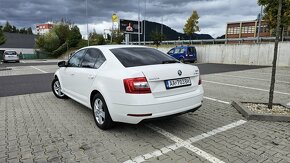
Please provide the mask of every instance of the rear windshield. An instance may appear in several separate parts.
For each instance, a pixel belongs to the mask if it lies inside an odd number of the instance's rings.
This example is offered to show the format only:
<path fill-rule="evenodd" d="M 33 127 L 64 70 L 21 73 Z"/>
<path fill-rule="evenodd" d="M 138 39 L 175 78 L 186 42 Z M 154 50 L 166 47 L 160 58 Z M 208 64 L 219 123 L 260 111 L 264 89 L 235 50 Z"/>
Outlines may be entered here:
<path fill-rule="evenodd" d="M 15 55 L 18 54 L 14 51 L 7 51 L 3 54 L 8 55 Z"/>
<path fill-rule="evenodd" d="M 176 61 L 175 59 L 168 55 L 163 53 L 158 50 L 149 48 L 118 48 L 114 49 L 111 49 L 111 51 L 122 64 L 125 67 L 130 67 L 141 66 L 158 64 L 162 64 L 165 62 Z"/>

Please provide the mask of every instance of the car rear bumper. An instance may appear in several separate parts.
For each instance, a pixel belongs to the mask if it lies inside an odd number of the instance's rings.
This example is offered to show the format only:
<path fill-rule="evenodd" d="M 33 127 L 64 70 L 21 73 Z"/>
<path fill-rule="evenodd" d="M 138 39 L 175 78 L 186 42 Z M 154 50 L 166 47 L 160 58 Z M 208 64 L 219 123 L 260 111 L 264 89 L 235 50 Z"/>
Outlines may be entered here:
<path fill-rule="evenodd" d="M 189 92 L 184 94 L 167 97 L 162 97 L 162 100 L 159 99 L 151 103 L 146 100 L 146 98 L 142 100 L 148 102 L 141 103 L 135 99 L 136 103 L 126 104 L 117 104 L 115 103 L 110 105 L 109 111 L 113 121 L 119 122 L 123 122 L 127 123 L 136 124 L 144 120 L 152 119 L 169 116 L 182 113 L 188 112 L 200 107 L 202 105 L 203 95 L 204 92 L 202 86 L 198 86 L 198 89 L 192 92 Z"/>
<path fill-rule="evenodd" d="M 9 61 L 19 61 L 21 59 L 17 58 L 5 58 L 2 60 L 6 62 Z"/>

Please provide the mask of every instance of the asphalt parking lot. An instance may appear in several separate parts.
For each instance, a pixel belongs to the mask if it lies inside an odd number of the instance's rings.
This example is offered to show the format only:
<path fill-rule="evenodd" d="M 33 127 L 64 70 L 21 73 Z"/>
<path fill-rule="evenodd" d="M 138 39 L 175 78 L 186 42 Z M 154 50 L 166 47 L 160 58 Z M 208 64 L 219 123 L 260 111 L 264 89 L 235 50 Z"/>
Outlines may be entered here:
<path fill-rule="evenodd" d="M 97 128 L 94 122 L 91 110 L 69 99 L 65 100 L 58 99 L 49 91 L 52 74 L 58 67 L 54 64 L 35 62 L 16 65 L 3 64 L 2 67 L 12 67 L 11 70 L 0 71 L 0 162 L 167 162 L 280 162 L 290 162 L 290 123 L 254 121 L 246 121 L 230 104 L 231 100 L 252 101 L 267 101 L 270 82 L 271 68 L 267 67 L 212 64 L 197 64 L 201 71 L 205 94 L 203 105 L 198 111 L 167 119 L 143 123 L 136 125 L 118 124 L 111 130 L 103 131 Z M 290 103 L 290 68 L 277 68 L 277 73 L 274 102 Z"/>

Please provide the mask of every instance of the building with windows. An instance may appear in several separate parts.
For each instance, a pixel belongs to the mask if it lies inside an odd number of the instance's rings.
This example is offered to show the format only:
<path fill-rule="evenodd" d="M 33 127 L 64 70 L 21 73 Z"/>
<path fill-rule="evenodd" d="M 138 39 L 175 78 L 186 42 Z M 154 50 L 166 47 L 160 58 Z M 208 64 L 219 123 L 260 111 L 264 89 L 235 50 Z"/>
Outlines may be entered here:
<path fill-rule="evenodd" d="M 258 36 L 259 22 L 260 21 L 257 20 L 253 21 L 249 21 L 233 22 L 227 23 L 226 32 L 225 38 L 254 38 Z M 270 32 L 270 28 L 267 22 L 265 21 L 261 21 L 260 33 L 259 36 L 262 37 L 269 37 L 271 36 Z"/>
<path fill-rule="evenodd" d="M 48 32 L 53 28 L 53 23 L 49 22 L 42 24 L 37 24 L 36 27 L 36 31 L 37 35 L 43 35 Z"/>

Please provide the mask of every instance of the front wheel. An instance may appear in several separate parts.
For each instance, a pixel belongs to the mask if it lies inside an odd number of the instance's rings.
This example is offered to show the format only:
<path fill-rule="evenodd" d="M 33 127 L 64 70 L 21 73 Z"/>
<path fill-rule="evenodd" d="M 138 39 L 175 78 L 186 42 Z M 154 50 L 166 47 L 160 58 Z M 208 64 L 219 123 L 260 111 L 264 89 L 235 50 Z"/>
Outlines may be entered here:
<path fill-rule="evenodd" d="M 113 127 L 113 123 L 114 123 L 111 118 L 110 114 L 109 114 L 107 106 L 105 101 L 101 94 L 100 95 L 99 93 L 95 95 L 92 102 L 92 107 L 94 119 L 97 126 L 101 129 L 105 130 Z"/>
<path fill-rule="evenodd" d="M 59 81 L 56 77 L 52 82 L 52 86 L 51 84 L 52 88 L 52 91 L 57 98 L 64 99 L 68 97 L 63 93 L 62 93 L 61 89 L 62 89 Z"/>

